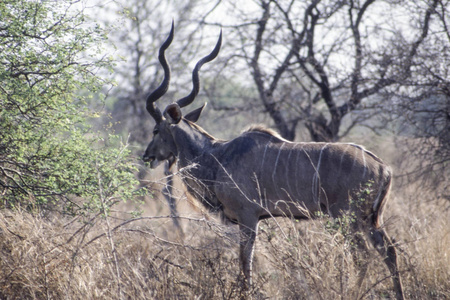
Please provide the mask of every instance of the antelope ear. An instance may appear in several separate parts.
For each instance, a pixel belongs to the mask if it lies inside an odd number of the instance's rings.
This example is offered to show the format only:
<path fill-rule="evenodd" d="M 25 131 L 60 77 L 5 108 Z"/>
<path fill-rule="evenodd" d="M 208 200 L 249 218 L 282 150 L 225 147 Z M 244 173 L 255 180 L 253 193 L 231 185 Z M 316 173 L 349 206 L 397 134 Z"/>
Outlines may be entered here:
<path fill-rule="evenodd" d="M 203 109 L 206 107 L 207 103 L 205 103 L 200 107 L 190 112 L 184 116 L 185 119 L 195 123 L 196 122 L 197 122 L 201 114 Z"/>
<path fill-rule="evenodd" d="M 164 116 L 168 121 L 171 124 L 178 124 L 180 121 L 182 117 L 182 113 L 180 108 L 178 104 L 177 103 L 173 103 L 169 105 L 168 105 L 165 110 L 164 112 Z"/>

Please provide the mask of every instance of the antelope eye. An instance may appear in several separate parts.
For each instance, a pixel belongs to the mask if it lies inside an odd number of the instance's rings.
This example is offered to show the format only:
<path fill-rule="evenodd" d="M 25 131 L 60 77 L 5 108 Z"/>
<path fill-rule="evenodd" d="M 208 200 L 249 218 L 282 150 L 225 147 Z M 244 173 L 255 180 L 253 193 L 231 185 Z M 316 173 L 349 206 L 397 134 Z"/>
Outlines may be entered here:
<path fill-rule="evenodd" d="M 157 135 L 159 132 L 159 130 L 158 129 L 154 129 L 153 131 L 153 135 Z"/>

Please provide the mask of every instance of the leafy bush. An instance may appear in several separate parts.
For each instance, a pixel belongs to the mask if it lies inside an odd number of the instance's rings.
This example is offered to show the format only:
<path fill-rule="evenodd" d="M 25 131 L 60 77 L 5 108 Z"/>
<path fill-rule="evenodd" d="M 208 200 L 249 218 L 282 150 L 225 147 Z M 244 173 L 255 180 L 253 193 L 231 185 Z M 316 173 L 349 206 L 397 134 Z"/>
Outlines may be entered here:
<path fill-rule="evenodd" d="M 119 199 L 130 198 L 135 181 L 126 147 L 111 147 L 118 144 L 116 138 L 96 132 L 88 125 L 88 119 L 100 116 L 88 107 L 88 101 L 100 101 L 104 97 L 100 92 L 102 87 L 109 82 L 97 74 L 100 70 L 111 68 L 113 60 L 103 55 L 106 41 L 105 32 L 97 25 L 89 21 L 82 8 L 75 7 L 73 1 L 41 1 L 7 0 L 0 3 L 0 188 L 1 201 L 0 207 L 7 208 L 25 207 L 32 210 L 53 209 L 57 208 L 69 213 L 80 213 L 101 208 L 106 212 L 104 204 L 109 207 Z M 77 196 L 87 200 L 80 203 L 74 201 Z"/>

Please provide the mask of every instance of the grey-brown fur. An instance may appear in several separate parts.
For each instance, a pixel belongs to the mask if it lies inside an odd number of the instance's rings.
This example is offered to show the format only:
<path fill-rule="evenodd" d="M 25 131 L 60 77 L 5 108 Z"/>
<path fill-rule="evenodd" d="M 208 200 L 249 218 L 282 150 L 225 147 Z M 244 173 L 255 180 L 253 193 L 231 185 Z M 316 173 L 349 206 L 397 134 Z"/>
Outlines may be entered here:
<path fill-rule="evenodd" d="M 144 160 L 150 162 L 152 167 L 156 167 L 160 161 L 176 157 L 179 171 L 189 193 L 212 211 L 220 212 L 228 219 L 239 224 L 241 234 L 240 251 L 240 260 L 247 284 L 251 284 L 251 265 L 255 240 L 259 221 L 264 218 L 283 216 L 301 219 L 307 219 L 326 214 L 335 218 L 349 211 L 357 214 L 353 229 L 366 233 L 372 243 L 384 259 L 392 275 L 397 298 L 402 299 L 403 295 L 400 277 L 398 271 L 395 247 L 380 225 L 383 210 L 391 184 L 392 170 L 372 153 L 357 145 L 341 143 L 293 143 L 281 138 L 278 134 L 260 126 L 252 127 L 234 139 L 226 141 L 216 139 L 194 123 L 200 115 L 201 108 L 183 117 L 181 107 L 186 106 L 186 100 L 168 105 L 155 127 L 155 134 L 144 155 Z M 371 192 L 366 195 L 364 201 L 355 201 L 363 188 L 369 188 Z M 355 242 L 366 252 L 365 243 L 355 236 Z M 151 101 L 155 102 L 158 98 L 147 100 L 147 107 L 151 106 Z M 367 268 L 363 266 L 361 281 Z"/>

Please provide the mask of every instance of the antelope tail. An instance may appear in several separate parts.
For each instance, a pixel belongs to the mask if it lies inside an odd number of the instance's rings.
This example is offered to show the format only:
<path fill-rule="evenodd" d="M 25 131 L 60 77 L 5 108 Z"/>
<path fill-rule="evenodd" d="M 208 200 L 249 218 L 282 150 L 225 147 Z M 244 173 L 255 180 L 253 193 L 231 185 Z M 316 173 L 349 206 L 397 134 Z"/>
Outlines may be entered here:
<path fill-rule="evenodd" d="M 375 228 L 380 228 L 382 221 L 382 216 L 385 206 L 387 202 L 390 189 L 392 180 L 392 170 L 388 167 L 384 166 L 383 172 L 380 172 L 380 177 L 385 177 L 380 180 L 379 190 L 372 208 L 373 212 L 372 223 Z"/>

